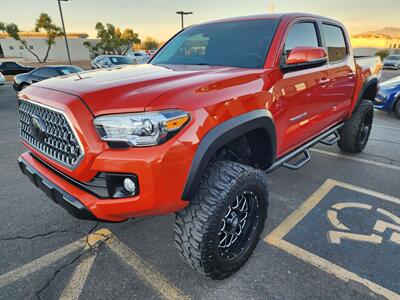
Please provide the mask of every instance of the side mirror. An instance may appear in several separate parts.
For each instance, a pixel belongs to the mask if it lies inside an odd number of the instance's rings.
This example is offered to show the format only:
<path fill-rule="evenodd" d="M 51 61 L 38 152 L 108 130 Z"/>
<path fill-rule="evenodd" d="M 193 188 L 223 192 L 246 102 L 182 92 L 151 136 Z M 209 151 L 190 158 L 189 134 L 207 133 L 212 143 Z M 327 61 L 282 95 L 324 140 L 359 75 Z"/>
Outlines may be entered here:
<path fill-rule="evenodd" d="M 281 66 L 281 69 L 285 72 L 310 68 L 319 66 L 324 65 L 327 61 L 327 54 L 324 48 L 320 47 L 296 47 L 291 50 L 286 59 L 286 63 Z"/>

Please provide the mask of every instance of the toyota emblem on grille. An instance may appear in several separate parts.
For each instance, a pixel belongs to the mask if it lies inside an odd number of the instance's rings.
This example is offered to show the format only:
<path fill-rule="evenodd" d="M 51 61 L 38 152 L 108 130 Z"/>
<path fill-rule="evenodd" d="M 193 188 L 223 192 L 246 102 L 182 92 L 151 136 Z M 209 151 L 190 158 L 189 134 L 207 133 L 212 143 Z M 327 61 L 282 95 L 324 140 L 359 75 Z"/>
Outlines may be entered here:
<path fill-rule="evenodd" d="M 32 115 L 30 119 L 30 127 L 33 137 L 37 139 L 39 141 L 43 143 L 46 137 L 46 125 L 44 121 L 39 117 L 35 115 Z"/>

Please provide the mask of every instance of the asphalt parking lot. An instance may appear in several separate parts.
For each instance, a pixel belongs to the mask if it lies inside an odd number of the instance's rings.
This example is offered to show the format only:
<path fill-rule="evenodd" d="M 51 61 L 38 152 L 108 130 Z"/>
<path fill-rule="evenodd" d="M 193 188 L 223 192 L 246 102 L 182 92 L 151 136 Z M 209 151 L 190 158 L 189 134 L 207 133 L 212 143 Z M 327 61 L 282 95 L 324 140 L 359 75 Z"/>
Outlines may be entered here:
<path fill-rule="evenodd" d="M 76 220 L 49 199 L 20 173 L 16 160 L 24 150 L 19 142 L 16 94 L 10 85 L 0 87 L 0 299 L 122 299 L 183 298 L 206 299 L 332 299 L 353 299 L 400 298 L 400 254 L 400 121 L 395 116 L 376 111 L 372 135 L 364 153 L 349 157 L 340 153 L 337 147 L 319 146 L 312 151 L 312 161 L 298 172 L 281 168 L 268 175 L 270 194 L 269 215 L 263 237 L 250 260 L 240 271 L 230 278 L 222 281 L 212 281 L 199 275 L 180 260 L 173 246 L 173 231 L 174 215 L 135 219 L 119 224 L 101 223 Z M 383 80 L 400 75 L 399 71 L 384 71 Z"/>

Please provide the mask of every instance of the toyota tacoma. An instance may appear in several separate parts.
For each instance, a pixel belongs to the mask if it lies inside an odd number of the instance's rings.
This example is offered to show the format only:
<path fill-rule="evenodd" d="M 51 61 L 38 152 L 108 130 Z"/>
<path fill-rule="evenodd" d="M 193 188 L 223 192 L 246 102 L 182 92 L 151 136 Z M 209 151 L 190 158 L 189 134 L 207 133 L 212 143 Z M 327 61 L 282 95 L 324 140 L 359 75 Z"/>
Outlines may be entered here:
<path fill-rule="evenodd" d="M 268 205 L 268 188 L 265 174 L 281 166 L 295 170 L 303 166 L 311 159 L 309 149 L 317 143 L 329 145 L 337 144 L 343 152 L 358 153 L 366 147 L 373 121 L 373 105 L 382 66 L 379 57 L 355 58 L 344 26 L 335 20 L 315 15 L 295 13 L 248 16 L 214 21 L 188 27 L 175 35 L 145 65 L 127 66 L 71 74 L 36 83 L 19 93 L 20 132 L 22 143 L 30 150 L 19 157 L 21 171 L 53 200 L 74 216 L 82 219 L 118 222 L 134 217 L 175 213 L 175 245 L 181 257 L 197 271 L 214 279 L 226 278 L 239 269 L 251 255 L 263 231 Z"/>

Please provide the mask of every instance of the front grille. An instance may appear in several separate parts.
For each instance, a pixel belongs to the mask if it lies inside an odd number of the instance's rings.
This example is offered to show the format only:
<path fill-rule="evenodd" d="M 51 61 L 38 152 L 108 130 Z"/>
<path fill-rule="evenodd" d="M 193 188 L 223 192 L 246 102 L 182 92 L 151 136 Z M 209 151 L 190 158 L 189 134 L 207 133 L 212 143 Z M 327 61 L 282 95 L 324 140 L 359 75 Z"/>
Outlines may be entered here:
<path fill-rule="evenodd" d="M 70 168 L 74 168 L 83 156 L 83 151 L 76 136 L 64 114 L 53 109 L 47 107 L 23 100 L 19 100 L 20 130 L 21 138 L 33 147 L 48 157 Z M 35 127 L 35 121 L 37 126 Z"/>

